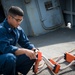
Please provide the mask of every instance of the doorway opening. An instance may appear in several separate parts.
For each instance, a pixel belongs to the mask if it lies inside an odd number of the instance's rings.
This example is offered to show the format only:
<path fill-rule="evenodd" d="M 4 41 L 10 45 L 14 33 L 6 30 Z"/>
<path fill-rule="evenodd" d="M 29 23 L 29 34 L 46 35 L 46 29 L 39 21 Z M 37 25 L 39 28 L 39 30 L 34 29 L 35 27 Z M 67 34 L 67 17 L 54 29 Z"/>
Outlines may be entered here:
<path fill-rule="evenodd" d="M 4 21 L 3 20 L 5 19 L 5 16 L 4 11 L 0 0 L 0 23 Z"/>

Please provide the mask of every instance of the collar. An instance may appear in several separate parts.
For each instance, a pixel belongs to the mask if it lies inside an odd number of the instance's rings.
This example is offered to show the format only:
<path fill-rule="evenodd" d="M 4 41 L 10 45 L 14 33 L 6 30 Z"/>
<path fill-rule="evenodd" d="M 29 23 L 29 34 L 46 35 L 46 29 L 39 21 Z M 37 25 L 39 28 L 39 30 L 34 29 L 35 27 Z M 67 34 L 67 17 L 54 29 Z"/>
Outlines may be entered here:
<path fill-rule="evenodd" d="M 11 27 L 8 22 L 6 18 L 3 22 L 4 22 L 4 26 L 8 31 L 9 33 L 15 29 Z"/>

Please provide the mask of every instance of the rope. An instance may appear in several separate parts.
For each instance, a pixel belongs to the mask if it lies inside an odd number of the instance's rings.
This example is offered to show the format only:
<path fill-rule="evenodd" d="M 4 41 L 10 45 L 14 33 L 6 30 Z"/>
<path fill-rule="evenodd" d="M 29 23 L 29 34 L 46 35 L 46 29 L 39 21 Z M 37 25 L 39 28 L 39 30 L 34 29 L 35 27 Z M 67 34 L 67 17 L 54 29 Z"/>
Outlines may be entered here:
<path fill-rule="evenodd" d="M 62 55 L 57 57 L 51 58 L 54 59 L 54 60 L 58 58 L 59 59 L 60 59 L 65 56 Z M 75 51 L 75 49 L 72 50 L 67 53 L 71 53 Z"/>
<path fill-rule="evenodd" d="M 75 64 L 75 60 L 73 60 L 69 65 L 64 67 L 60 68 L 60 70 L 63 70 L 71 66 L 71 65 Z"/>
<path fill-rule="evenodd" d="M 39 69 L 37 74 L 41 72 L 43 70 L 44 64 L 48 65 L 49 66 L 53 69 L 54 67 L 55 66 L 51 63 L 50 62 L 44 55 L 42 57 L 44 61 L 42 66 L 40 65 L 38 66 L 41 66 L 37 68 Z M 73 60 L 69 65 L 64 67 L 60 68 L 60 70 L 63 70 L 69 67 L 74 64 L 75 64 L 75 60 Z M 62 56 L 51 58 L 53 59 L 57 59 L 56 62 L 60 61 L 63 57 L 64 59 L 64 55 L 60 55 Z M 75 49 L 72 50 L 67 53 L 73 53 L 71 52 L 75 51 Z M 56 75 L 55 73 L 54 75 Z M 45 63 L 44 63 L 44 62 L 45 62 Z"/>

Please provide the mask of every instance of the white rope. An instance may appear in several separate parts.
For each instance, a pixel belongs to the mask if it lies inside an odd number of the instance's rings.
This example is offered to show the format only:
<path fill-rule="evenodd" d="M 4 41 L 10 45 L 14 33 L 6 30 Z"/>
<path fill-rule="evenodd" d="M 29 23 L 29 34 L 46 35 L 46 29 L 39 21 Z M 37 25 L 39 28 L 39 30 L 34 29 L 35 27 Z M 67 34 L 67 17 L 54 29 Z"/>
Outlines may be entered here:
<path fill-rule="evenodd" d="M 55 64 L 54 66 L 44 55 L 42 57 L 46 64 L 53 69 L 54 69 Z"/>
<path fill-rule="evenodd" d="M 64 67 L 60 68 L 60 70 L 63 70 L 71 66 L 71 65 L 75 64 L 75 60 L 73 60 L 70 64 Z"/>
<path fill-rule="evenodd" d="M 48 66 L 52 69 L 54 69 L 55 65 L 50 62 L 43 54 L 42 57 L 42 58 L 47 66 Z M 74 64 L 75 64 L 75 60 L 73 60 L 70 64 L 64 67 L 61 67 L 60 70 L 63 70 L 69 67 Z M 56 62 L 60 61 L 63 57 L 64 59 L 64 55 L 61 55 L 63 56 L 53 58 L 53 59 L 57 59 Z M 37 68 L 40 70 L 37 72 L 37 74 L 41 72 L 43 69 L 42 69 L 44 65 L 43 63 L 43 66 L 41 68 Z M 75 51 L 75 49 L 72 50 L 67 53 L 73 53 L 71 52 Z M 58 75 L 56 74 L 53 72 L 54 75 Z"/>
<path fill-rule="evenodd" d="M 57 58 L 56 62 L 60 61 L 63 57 L 64 59 L 64 56 L 60 56 L 62 57 Z"/>

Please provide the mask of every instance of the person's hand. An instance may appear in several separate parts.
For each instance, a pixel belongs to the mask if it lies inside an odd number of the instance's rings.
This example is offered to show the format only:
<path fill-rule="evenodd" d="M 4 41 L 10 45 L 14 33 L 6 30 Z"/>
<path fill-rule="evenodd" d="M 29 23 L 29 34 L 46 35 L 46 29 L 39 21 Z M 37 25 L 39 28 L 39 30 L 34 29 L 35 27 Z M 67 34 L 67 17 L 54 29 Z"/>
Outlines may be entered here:
<path fill-rule="evenodd" d="M 19 48 L 19 49 L 15 51 L 15 55 L 20 55 L 25 54 L 31 59 L 38 59 L 36 58 L 38 51 L 34 50 L 31 50 L 23 48 Z"/>
<path fill-rule="evenodd" d="M 26 50 L 25 54 L 31 59 L 36 59 L 36 52 L 35 52 L 31 50 Z"/>

